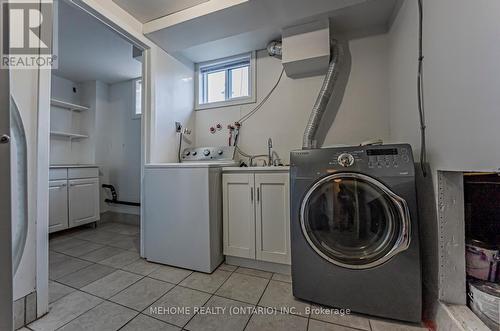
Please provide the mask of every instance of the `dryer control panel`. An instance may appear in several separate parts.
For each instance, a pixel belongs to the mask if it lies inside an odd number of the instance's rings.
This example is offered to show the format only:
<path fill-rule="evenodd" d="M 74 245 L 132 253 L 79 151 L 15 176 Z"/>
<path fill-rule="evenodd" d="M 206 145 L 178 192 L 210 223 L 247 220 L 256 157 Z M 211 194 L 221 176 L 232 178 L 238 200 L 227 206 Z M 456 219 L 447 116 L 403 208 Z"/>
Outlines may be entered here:
<path fill-rule="evenodd" d="M 396 145 L 385 145 L 340 147 L 308 150 L 292 151 L 291 156 L 291 167 L 298 167 L 299 172 L 305 174 L 331 173 L 341 171 L 368 172 L 378 176 L 411 175 L 414 171 L 414 164 L 411 146 L 407 144 L 398 144 Z"/>
<path fill-rule="evenodd" d="M 398 168 L 403 164 L 407 164 L 411 161 L 408 148 L 403 147 L 399 148 L 374 148 L 370 149 L 369 146 L 367 149 L 363 150 L 340 151 L 333 154 L 332 160 L 328 163 L 331 165 L 338 165 L 344 168 L 349 168 L 356 165 L 358 163 L 366 164 L 370 168 Z"/>
<path fill-rule="evenodd" d="M 368 168 L 399 168 L 403 164 L 407 164 L 410 162 L 410 158 L 408 148 L 403 147 L 399 148 L 386 148 L 370 149 L 366 150 L 366 154 L 368 158 Z"/>

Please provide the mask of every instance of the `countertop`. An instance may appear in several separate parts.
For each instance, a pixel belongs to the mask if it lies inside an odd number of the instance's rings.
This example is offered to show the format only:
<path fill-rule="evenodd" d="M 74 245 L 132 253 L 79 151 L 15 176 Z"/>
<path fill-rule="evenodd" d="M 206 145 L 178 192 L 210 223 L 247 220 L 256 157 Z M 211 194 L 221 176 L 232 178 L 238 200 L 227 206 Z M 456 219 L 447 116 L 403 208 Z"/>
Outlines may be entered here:
<path fill-rule="evenodd" d="M 185 162 L 183 163 L 150 163 L 145 165 L 146 170 L 147 169 L 170 168 L 210 168 L 221 167 L 221 164 L 222 163 L 206 162 Z M 226 165 L 229 167 L 233 167 L 236 163 L 232 161 L 229 161 L 222 164 L 222 166 Z"/>
<path fill-rule="evenodd" d="M 77 165 L 52 165 L 51 164 L 50 169 L 54 169 L 75 168 L 98 168 L 98 166 L 96 165 L 86 165 L 81 164 Z"/>
<path fill-rule="evenodd" d="M 270 166 L 272 167 L 264 166 L 259 166 L 255 167 L 226 167 L 222 168 L 223 172 L 289 172 L 290 168 L 289 166 Z"/>

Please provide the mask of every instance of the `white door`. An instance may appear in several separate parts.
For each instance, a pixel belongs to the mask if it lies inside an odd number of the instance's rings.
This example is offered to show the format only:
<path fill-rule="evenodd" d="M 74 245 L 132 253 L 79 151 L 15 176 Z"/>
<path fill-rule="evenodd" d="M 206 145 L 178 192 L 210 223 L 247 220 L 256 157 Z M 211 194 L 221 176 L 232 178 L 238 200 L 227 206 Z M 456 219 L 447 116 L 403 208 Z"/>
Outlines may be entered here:
<path fill-rule="evenodd" d="M 0 71 L 0 265 L 2 269 L 0 273 L 0 330 L 13 330 L 13 285 L 12 254 L 12 231 L 11 202 L 11 155 L 10 132 L 10 98 L 9 71 L 2 69 Z M 3 24 L 0 24 L 0 35 L 5 37 L 9 35 L 4 33 L 3 28 Z"/>
<path fill-rule="evenodd" d="M 254 182 L 254 174 L 223 174 L 223 219 L 224 251 L 224 255 L 255 259 L 255 212 L 254 203 L 255 199 Z"/>
<path fill-rule="evenodd" d="M 255 174 L 256 202 L 256 258 L 260 260 L 271 262 L 287 264 L 291 264 L 290 243 L 290 222 L 289 199 L 289 175 L 286 173 L 264 173 L 262 174 Z"/>
<path fill-rule="evenodd" d="M 50 233 L 68 228 L 68 195 L 67 180 L 61 180 L 57 181 L 50 181 L 49 186 L 49 233 Z"/>
<path fill-rule="evenodd" d="M 99 219 L 99 182 L 97 178 L 92 178 L 90 179 L 80 179 L 67 181 L 69 182 L 69 226 L 72 227 L 96 221 Z"/>

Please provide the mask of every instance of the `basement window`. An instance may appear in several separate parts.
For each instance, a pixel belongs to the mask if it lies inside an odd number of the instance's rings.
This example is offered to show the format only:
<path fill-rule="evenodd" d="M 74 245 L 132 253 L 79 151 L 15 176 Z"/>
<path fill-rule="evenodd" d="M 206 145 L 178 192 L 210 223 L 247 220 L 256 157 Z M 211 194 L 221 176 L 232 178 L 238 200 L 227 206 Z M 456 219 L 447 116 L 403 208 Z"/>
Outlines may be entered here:
<path fill-rule="evenodd" d="M 236 105 L 255 102 L 255 67 L 254 52 L 240 55 L 227 58 L 196 64 L 196 109 L 204 109 Z"/>

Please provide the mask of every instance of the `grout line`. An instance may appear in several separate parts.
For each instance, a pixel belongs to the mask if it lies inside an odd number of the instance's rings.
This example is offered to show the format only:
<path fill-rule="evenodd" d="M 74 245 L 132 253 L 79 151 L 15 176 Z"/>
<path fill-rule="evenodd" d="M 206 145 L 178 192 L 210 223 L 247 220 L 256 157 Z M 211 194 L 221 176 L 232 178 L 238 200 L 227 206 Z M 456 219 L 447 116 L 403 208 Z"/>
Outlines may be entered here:
<path fill-rule="evenodd" d="M 128 321 L 122 326 L 118 329 L 117 330 L 117 331 L 121 330 L 127 325 L 141 314 L 140 312 L 135 315 Z"/>
<path fill-rule="evenodd" d="M 372 329 L 370 325 L 368 330 L 364 329 L 361 329 L 357 327 L 351 326 L 349 326 L 333 322 L 322 320 L 320 320 L 316 318 L 309 317 L 308 320 L 313 320 L 331 325 L 338 326 L 349 329 L 349 330 L 358 331 L 371 331 Z"/>
<path fill-rule="evenodd" d="M 232 275 L 234 272 L 235 271 L 231 272 L 230 273 L 229 275 L 221 284 L 214 292 L 215 293 L 210 293 L 202 291 L 201 292 L 205 293 L 210 294 L 210 296 L 202 306 L 202 307 L 206 307 L 206 304 L 214 297 L 216 292 L 223 286 Z M 191 320 L 195 318 L 198 314 L 199 313 L 197 313 L 193 315 L 182 328 L 184 331 L 184 328 L 188 325 Z M 220 266 L 220 265 L 214 270 L 215 273 Z M 178 286 L 180 286 L 179 284 Z"/>
<path fill-rule="evenodd" d="M 269 278 L 265 288 L 255 306 L 256 307 L 257 307 L 259 303 L 262 299 L 262 298 L 270 283 L 270 279 Z M 246 323 L 244 328 L 242 329 L 245 330 L 247 328 L 250 321 L 254 314 L 253 311 Z M 271 277 L 272 279 L 272 276 Z"/>
<path fill-rule="evenodd" d="M 271 272 L 262 270 L 260 271 L 266 272 L 271 274 L 271 276 L 269 278 L 257 275 L 247 273 L 239 272 L 237 271 L 241 268 L 243 268 L 257 270 L 259 269 L 248 268 L 246 267 L 239 267 L 233 272 L 240 274 L 250 276 L 257 277 L 269 280 L 271 280 L 274 273 L 275 272 Z"/>
<path fill-rule="evenodd" d="M 105 301 L 103 299 L 103 301 L 96 305 L 97 306 L 92 307 L 89 309 L 83 312 L 77 316 L 66 323 L 57 328 L 56 330 L 59 330 L 67 325 L 78 318 L 91 310 L 100 305 Z M 86 293 L 85 291 L 84 293 Z"/>
<path fill-rule="evenodd" d="M 140 281 L 145 278 L 148 278 L 145 276 L 135 282 L 107 299 L 100 297 L 99 296 L 74 287 L 57 282 L 58 283 L 66 286 L 83 293 L 88 294 L 95 297 L 100 299 L 104 302 L 106 301 L 123 307 L 131 310 L 135 312 L 141 313 L 145 310 L 138 310 L 110 300 L 113 297 L 124 291 Z M 74 293 L 75 292 L 71 292 L 62 297 L 55 301 L 54 302 L 54 303 L 65 297 L 70 294 Z M 162 295 L 163 296 L 172 290 L 175 286 L 174 286 Z M 101 279 L 105 277 L 107 277 L 105 276 L 95 281 L 97 281 Z M 158 299 L 153 302 L 153 303 L 157 301 Z M 102 304 L 101 302 L 99 305 Z M 81 316 L 80 314 L 78 317 Z"/>

